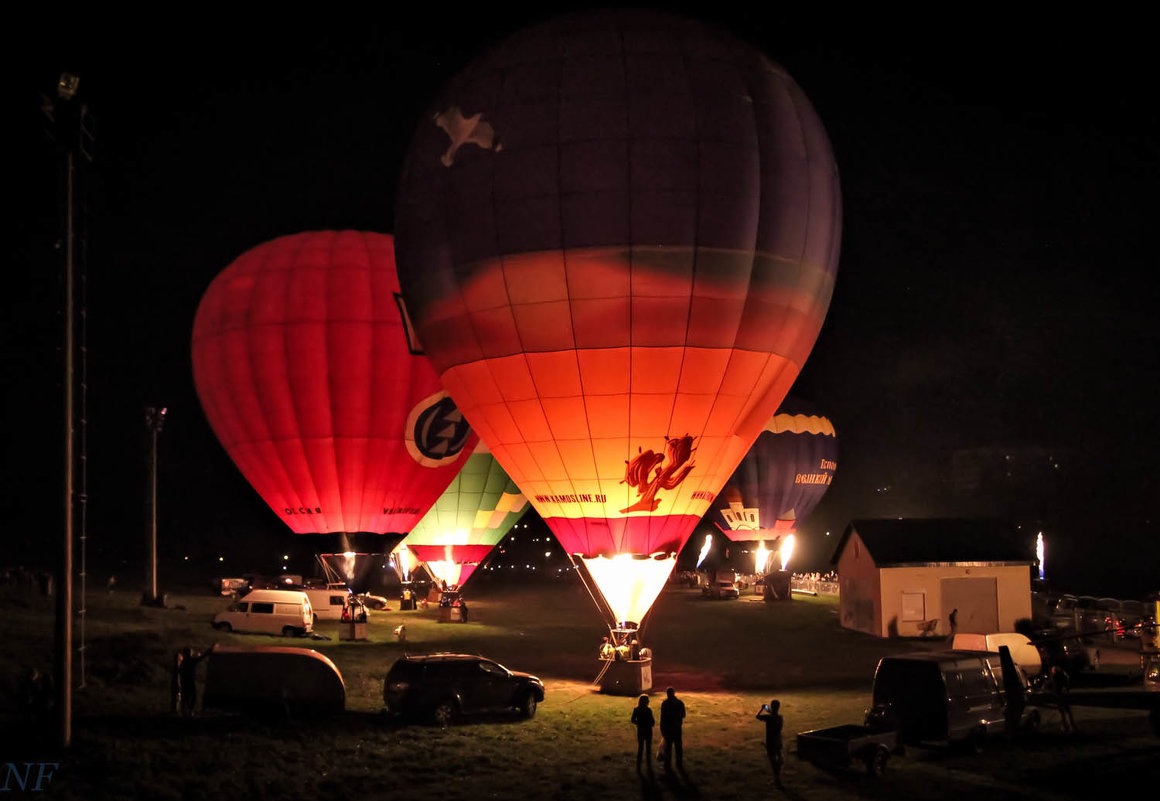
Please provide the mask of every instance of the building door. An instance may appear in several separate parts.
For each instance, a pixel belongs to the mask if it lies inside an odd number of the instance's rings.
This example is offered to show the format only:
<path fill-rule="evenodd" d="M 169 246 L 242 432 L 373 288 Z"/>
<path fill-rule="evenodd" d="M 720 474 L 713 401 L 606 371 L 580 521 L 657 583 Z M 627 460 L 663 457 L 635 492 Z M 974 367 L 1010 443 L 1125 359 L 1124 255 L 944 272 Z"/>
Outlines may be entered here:
<path fill-rule="evenodd" d="M 940 581 L 942 614 L 939 629 L 949 632 L 949 614 L 957 608 L 956 621 L 958 633 L 993 633 L 998 631 L 998 610 L 997 579 L 993 577 L 979 578 L 947 578 Z"/>

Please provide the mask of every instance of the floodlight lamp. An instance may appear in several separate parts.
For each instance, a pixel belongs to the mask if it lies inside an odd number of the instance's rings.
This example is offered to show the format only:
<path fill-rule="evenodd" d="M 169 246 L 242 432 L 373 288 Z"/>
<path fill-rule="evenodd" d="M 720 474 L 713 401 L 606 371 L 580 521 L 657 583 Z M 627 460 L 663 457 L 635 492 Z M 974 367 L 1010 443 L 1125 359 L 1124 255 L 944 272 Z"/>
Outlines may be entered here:
<path fill-rule="evenodd" d="M 71 100 L 76 94 L 79 84 L 79 77 L 67 72 L 63 72 L 58 80 L 57 91 L 58 97 L 65 100 Z"/>

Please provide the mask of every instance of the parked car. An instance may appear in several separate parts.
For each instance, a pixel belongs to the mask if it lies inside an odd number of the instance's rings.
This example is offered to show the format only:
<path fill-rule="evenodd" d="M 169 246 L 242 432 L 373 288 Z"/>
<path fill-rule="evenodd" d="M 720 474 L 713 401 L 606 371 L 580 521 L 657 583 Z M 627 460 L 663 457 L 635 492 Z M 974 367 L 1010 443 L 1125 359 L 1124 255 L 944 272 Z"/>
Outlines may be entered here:
<path fill-rule="evenodd" d="M 1147 608 L 1143 602 L 1134 600 L 1121 601 L 1119 613 L 1113 621 L 1114 636 L 1118 639 L 1133 638 L 1139 638 L 1141 634 L 1140 625 L 1149 619 Z"/>
<path fill-rule="evenodd" d="M 735 583 L 731 581 L 715 581 L 702 588 L 703 596 L 716 599 L 732 599 L 739 598 L 739 591 Z"/>
<path fill-rule="evenodd" d="M 1039 652 L 1044 673 L 1049 672 L 1053 666 L 1059 666 L 1072 677 L 1086 670 L 1094 669 L 1097 665 L 1083 637 L 1075 634 L 1062 633 L 1057 629 L 1030 631 L 1028 635 Z"/>
<path fill-rule="evenodd" d="M 532 718 L 545 696 L 543 681 L 529 674 L 511 670 L 485 657 L 461 654 L 441 653 L 437 654 L 402 657 L 393 664 L 384 679 L 383 695 L 388 711 L 395 715 L 431 717 L 438 725 L 448 725 L 462 716 L 515 711 L 527 718 Z"/>
<path fill-rule="evenodd" d="M 360 593 L 354 597 L 357 601 L 367 608 L 381 611 L 390 609 L 389 603 L 389 599 L 383 596 L 376 595 L 369 593 Z"/>
<path fill-rule="evenodd" d="M 241 599 L 234 602 L 226 609 L 218 613 L 213 619 L 214 628 L 229 632 L 280 634 L 284 636 L 304 636 L 312 631 L 314 617 L 310 599 L 302 591 L 257 589 L 250 592 Z"/>
<path fill-rule="evenodd" d="M 1026 635 L 1012 632 L 986 634 L 966 633 L 956 633 L 952 641 L 952 651 L 972 651 L 997 653 L 1000 646 L 1006 645 L 1016 666 L 1022 670 L 1026 679 L 1030 680 L 1040 675 L 1043 669 L 1042 657 L 1039 651 Z"/>

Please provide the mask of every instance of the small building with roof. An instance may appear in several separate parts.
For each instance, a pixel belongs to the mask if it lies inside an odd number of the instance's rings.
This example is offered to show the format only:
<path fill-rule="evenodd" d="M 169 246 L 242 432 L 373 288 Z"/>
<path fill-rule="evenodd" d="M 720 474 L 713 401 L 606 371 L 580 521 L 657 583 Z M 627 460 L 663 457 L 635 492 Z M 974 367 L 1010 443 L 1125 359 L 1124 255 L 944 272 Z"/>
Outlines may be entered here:
<path fill-rule="evenodd" d="M 852 520 L 843 533 L 831 561 L 838 569 L 840 592 L 840 622 L 843 627 L 883 637 L 951 635 L 949 616 L 954 610 L 957 633 L 988 633 L 1014 631 L 1015 620 L 1031 617 L 1031 544 L 1023 543 L 1015 527 L 999 521 L 951 519 Z"/>

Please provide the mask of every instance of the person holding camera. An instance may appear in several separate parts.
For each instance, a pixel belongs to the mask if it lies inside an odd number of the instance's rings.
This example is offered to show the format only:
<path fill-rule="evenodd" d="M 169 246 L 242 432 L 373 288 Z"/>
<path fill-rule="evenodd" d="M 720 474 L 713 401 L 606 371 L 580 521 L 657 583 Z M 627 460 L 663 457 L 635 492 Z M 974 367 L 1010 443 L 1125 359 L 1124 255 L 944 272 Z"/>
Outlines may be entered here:
<path fill-rule="evenodd" d="M 765 723 L 765 746 L 770 764 L 774 774 L 775 782 L 778 788 L 782 787 L 780 776 L 781 768 L 784 763 L 782 733 L 784 722 L 783 718 L 779 713 L 780 702 L 776 699 L 772 699 L 768 704 L 763 704 L 756 716 L 756 719 Z"/>

